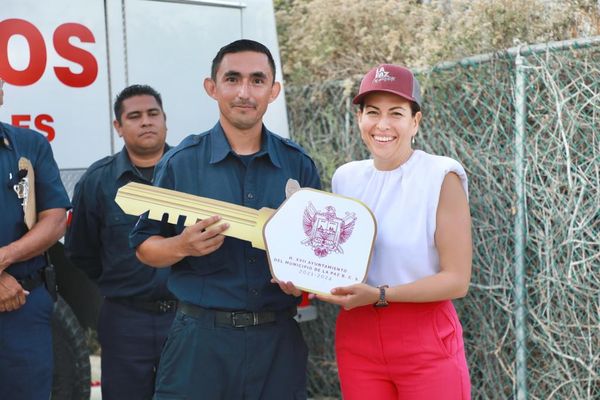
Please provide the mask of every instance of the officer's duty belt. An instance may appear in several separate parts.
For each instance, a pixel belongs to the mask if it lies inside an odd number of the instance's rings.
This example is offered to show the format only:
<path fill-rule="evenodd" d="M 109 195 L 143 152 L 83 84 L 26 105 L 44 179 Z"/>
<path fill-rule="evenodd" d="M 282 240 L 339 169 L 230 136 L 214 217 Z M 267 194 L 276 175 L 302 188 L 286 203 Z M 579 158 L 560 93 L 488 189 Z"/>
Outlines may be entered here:
<path fill-rule="evenodd" d="M 279 311 L 264 311 L 260 312 L 242 311 L 229 311 L 209 309 L 198 306 L 190 303 L 180 302 L 178 306 L 178 311 L 195 318 L 201 318 L 205 317 L 214 318 L 215 325 L 238 328 L 248 327 L 270 323 L 283 319 L 293 318 L 297 313 L 297 307 L 292 307 Z"/>
<path fill-rule="evenodd" d="M 167 300 L 147 300 L 134 297 L 112 297 L 107 299 L 107 300 L 123 305 L 130 306 L 130 307 L 145 311 L 162 314 L 165 313 L 174 312 L 177 308 L 177 301 L 169 299 Z"/>

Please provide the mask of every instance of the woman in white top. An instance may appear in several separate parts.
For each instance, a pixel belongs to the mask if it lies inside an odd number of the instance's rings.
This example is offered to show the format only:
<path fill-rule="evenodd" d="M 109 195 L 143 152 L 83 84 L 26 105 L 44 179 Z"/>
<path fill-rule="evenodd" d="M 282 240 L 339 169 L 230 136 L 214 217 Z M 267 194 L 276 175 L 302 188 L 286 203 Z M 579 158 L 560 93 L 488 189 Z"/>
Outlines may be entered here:
<path fill-rule="evenodd" d="M 373 211 L 378 224 L 376 240 L 366 283 L 332 289 L 331 295 L 317 298 L 342 306 L 336 328 L 336 352 L 343 399 L 470 399 L 470 383 L 462 336 L 462 329 L 451 300 L 465 296 L 469 287 L 472 257 L 471 221 L 467 197 L 467 178 L 463 167 L 453 159 L 429 154 L 412 148 L 411 143 L 417 133 L 422 116 L 419 84 L 410 70 L 399 66 L 384 64 L 370 70 L 362 80 L 359 93 L 352 102 L 359 105 L 357 116 L 362 139 L 372 155 L 372 159 L 352 162 L 341 166 L 333 175 L 332 186 L 335 193 L 360 199 Z"/>

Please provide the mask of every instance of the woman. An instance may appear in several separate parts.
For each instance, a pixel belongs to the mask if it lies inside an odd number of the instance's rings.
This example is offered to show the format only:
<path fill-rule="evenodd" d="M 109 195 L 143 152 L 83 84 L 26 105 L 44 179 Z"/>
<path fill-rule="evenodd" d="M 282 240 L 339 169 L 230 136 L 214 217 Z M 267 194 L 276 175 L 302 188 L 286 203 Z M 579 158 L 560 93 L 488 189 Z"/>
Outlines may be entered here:
<path fill-rule="evenodd" d="M 467 197 L 467 178 L 463 167 L 453 159 L 429 154 L 411 147 L 422 117 L 419 84 L 409 69 L 385 63 L 369 71 L 362 80 L 359 93 L 352 102 L 359 105 L 357 116 L 362 139 L 372 155 L 372 159 L 352 162 L 341 166 L 333 175 L 332 186 L 335 193 L 359 199 L 368 205 L 376 217 L 378 232 L 366 283 L 333 289 L 330 296 L 317 295 L 319 299 L 343 306 L 336 325 L 336 353 L 342 392 L 345 400 L 361 399 L 470 399 L 469 373 L 465 357 L 461 325 L 451 301 L 466 295 L 470 281 L 472 254 L 471 225 Z"/>

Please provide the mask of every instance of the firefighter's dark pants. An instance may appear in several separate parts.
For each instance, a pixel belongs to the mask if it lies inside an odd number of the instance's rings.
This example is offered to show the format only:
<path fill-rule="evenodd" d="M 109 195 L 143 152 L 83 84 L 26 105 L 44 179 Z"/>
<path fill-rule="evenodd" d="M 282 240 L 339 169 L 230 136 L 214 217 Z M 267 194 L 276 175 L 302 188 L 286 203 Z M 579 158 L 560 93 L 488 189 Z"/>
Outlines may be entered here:
<path fill-rule="evenodd" d="M 0 312 L 0 399 L 21 400 L 31 400 L 48 399 L 50 396 L 52 381 L 53 361 L 51 319 L 54 303 L 44 285 L 40 285 L 31 291 L 22 307 L 17 310 L 8 312 Z"/>

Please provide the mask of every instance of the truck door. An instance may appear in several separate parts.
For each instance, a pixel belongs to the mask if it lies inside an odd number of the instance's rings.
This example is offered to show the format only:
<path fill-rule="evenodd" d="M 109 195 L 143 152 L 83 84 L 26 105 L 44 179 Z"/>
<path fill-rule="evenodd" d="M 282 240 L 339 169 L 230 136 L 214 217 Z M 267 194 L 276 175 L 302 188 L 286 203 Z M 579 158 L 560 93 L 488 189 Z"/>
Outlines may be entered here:
<path fill-rule="evenodd" d="M 113 86 L 117 91 L 128 84 L 139 83 L 149 84 L 161 93 L 167 115 L 168 134 L 167 139 L 169 143 L 176 144 L 191 133 L 199 133 L 212 127 L 217 121 L 218 111 L 216 102 L 204 94 L 203 81 L 206 76 L 210 76 L 210 66 L 213 57 L 222 46 L 242 37 L 241 19 L 243 7 L 234 5 L 226 6 L 207 5 L 210 2 L 187 2 L 183 4 L 170 1 L 129 0 L 125 2 L 124 17 L 125 37 L 122 57 L 111 47 L 111 59 L 124 60 L 126 64 L 122 66 L 126 81 L 118 82 L 116 72 Z"/>

